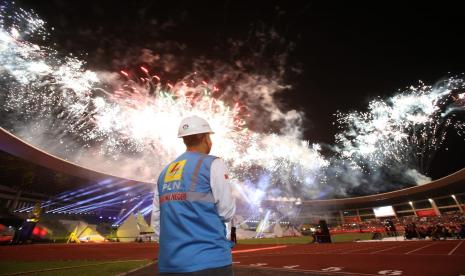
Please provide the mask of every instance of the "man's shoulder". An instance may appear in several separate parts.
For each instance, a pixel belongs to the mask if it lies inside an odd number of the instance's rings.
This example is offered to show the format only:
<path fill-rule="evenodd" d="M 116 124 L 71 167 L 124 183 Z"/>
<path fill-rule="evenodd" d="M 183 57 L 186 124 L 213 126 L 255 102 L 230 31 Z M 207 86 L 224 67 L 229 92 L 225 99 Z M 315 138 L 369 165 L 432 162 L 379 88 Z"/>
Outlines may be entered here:
<path fill-rule="evenodd" d="M 212 155 L 208 155 L 208 159 L 209 157 L 210 159 L 213 165 L 213 162 L 216 166 L 216 164 L 220 164 L 224 166 L 225 164 L 224 160 L 220 157 Z"/>
<path fill-rule="evenodd" d="M 203 158 L 203 162 L 207 162 L 206 163 L 211 165 L 212 164 L 218 160 L 219 158 L 219 157 L 212 155 L 207 154 L 202 154 L 204 155 L 201 155 L 202 160 Z"/>
<path fill-rule="evenodd" d="M 213 155 L 208 155 L 207 155 L 209 159 L 210 157 L 213 161 L 217 160 L 221 160 L 221 158 L 217 156 Z"/>
<path fill-rule="evenodd" d="M 227 166 L 223 159 L 217 157 L 212 161 L 211 166 L 212 171 L 227 172 L 228 170 Z"/>

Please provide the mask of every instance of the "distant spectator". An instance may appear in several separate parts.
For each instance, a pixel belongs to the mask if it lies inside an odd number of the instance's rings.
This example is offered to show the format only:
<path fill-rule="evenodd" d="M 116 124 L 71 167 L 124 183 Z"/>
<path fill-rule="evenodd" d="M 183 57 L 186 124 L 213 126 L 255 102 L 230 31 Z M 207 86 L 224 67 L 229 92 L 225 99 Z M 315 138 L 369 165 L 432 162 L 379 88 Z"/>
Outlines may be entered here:
<path fill-rule="evenodd" d="M 459 234 L 460 239 L 465 239 L 465 224 L 461 224 Z"/>

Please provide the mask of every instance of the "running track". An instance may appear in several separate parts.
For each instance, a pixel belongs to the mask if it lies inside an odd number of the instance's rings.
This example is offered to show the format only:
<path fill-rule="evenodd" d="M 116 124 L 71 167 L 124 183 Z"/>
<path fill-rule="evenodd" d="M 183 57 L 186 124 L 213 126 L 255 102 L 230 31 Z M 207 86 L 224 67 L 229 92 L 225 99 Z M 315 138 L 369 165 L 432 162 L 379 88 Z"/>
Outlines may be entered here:
<path fill-rule="evenodd" d="M 292 245 L 237 245 L 233 251 L 233 259 L 235 267 L 275 271 L 277 276 L 282 271 L 288 271 L 306 273 L 316 273 L 328 275 L 436 275 L 444 276 L 451 275 L 465 275 L 465 241 L 414 241 L 402 242 L 374 242 L 326 244 Z M 0 261 L 11 261 L 16 260 L 33 261 L 83 259 L 92 260 L 114 260 L 155 259 L 157 255 L 157 248 L 156 244 L 140 243 L 104 243 L 100 244 L 42 244 L 18 246 L 0 246 Z"/>

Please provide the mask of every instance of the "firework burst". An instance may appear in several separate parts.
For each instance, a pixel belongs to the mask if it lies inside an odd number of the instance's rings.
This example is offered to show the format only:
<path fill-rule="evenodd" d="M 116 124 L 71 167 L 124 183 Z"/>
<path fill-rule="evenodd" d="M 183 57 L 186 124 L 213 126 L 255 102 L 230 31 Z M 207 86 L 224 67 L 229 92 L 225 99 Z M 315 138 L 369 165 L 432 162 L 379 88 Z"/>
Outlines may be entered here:
<path fill-rule="evenodd" d="M 213 153 L 225 159 L 230 165 L 235 184 L 240 185 L 247 181 L 253 182 L 264 174 L 271 175 L 263 190 L 274 188 L 281 193 L 288 194 L 298 189 L 297 185 L 289 185 L 290 181 L 304 179 L 303 183 L 314 185 L 322 168 L 329 165 L 319 152 L 319 148 L 299 139 L 294 135 L 265 134 L 252 131 L 247 127 L 244 118 L 252 114 L 239 102 L 228 104 L 216 94 L 220 94 L 220 89 L 214 84 L 201 79 L 196 72 L 175 83 L 165 83 L 147 67 L 140 67 L 135 73 L 123 70 L 118 73 L 96 72 L 86 69 L 85 62 L 73 57 L 63 57 L 53 49 L 28 41 L 27 38 L 38 34 L 46 34 L 43 21 L 33 19 L 34 27 L 22 25 L 23 20 L 36 18 L 34 14 L 21 12 L 10 15 L 14 20 L 8 24 L 3 20 L 0 36 L 0 57 L 2 61 L 1 89 L 5 104 L 2 111 L 10 117 L 5 127 L 32 144 L 72 162 L 104 172 L 136 180 L 153 182 L 164 165 L 184 150 L 182 141 L 175 138 L 180 120 L 186 116 L 195 114 L 207 118 L 215 132 Z M 260 90 L 266 89 L 265 85 L 261 84 Z M 42 41 L 47 37 L 42 35 Z"/>
<path fill-rule="evenodd" d="M 334 156 L 322 157 L 320 145 L 301 140 L 302 127 L 301 114 L 295 111 L 282 112 L 273 101 L 273 93 L 287 87 L 278 80 L 257 74 L 232 71 L 228 66 L 209 64 L 220 77 L 210 77 L 210 72 L 193 72 L 177 82 L 168 82 L 147 66 L 112 72 L 91 71 L 80 58 L 62 55 L 47 45 L 48 33 L 43 22 L 35 14 L 10 6 L 1 6 L 0 25 L 0 81 L 2 126 L 26 141 L 59 157 L 96 170 L 126 178 L 154 182 L 161 168 L 184 150 L 182 141 L 175 138 L 179 122 L 183 117 L 194 114 L 208 119 L 216 134 L 212 137 L 214 144 L 212 153 L 225 159 L 229 165 L 239 196 L 254 205 L 266 198 L 309 198 L 344 194 L 348 186 L 358 186 L 363 179 L 372 183 L 374 190 L 383 190 L 378 186 L 397 179 L 382 179 L 379 171 L 394 171 L 398 174 L 410 176 L 409 185 L 422 182 L 432 156 L 446 137 L 447 129 L 455 129 L 463 134 L 464 124 L 455 116 L 464 110 L 463 78 L 452 78 L 439 85 L 433 87 L 422 84 L 408 89 L 386 100 L 377 99 L 370 103 L 366 112 L 339 113 L 336 120 L 340 128 L 334 147 Z M 249 91 L 248 97 L 236 97 L 236 88 Z M 276 133 L 269 133 L 276 125 L 280 128 Z M 244 66 L 239 62 L 235 62 L 238 67 Z"/>
<path fill-rule="evenodd" d="M 464 110 L 463 101 L 460 100 L 463 94 L 464 82 L 459 78 L 451 78 L 433 87 L 422 84 L 408 89 L 386 100 L 375 100 L 370 103 L 366 112 L 337 113 L 339 126 L 341 130 L 336 136 L 337 146 L 335 147 L 339 158 L 339 165 L 341 161 L 353 171 L 359 170 L 363 172 L 360 176 L 369 179 L 366 174 L 378 174 L 381 170 L 395 172 L 411 178 L 418 184 L 422 184 L 431 180 L 427 176 L 431 160 L 446 138 L 447 131 L 452 129 L 457 131 L 459 135 L 463 134 L 464 121 L 459 119 L 458 113 Z M 348 170 L 342 170 L 343 174 Z"/>

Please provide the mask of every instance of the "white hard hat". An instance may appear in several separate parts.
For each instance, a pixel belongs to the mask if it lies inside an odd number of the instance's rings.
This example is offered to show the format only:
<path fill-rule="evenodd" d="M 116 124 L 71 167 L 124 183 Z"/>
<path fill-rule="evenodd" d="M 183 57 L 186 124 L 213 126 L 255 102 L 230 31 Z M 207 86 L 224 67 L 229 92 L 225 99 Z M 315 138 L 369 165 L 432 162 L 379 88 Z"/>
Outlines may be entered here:
<path fill-rule="evenodd" d="M 211 128 L 208 122 L 204 119 L 198 116 L 194 115 L 185 118 L 181 121 L 178 132 L 178 138 L 196 134 L 208 133 L 212 134 L 214 133 Z"/>

